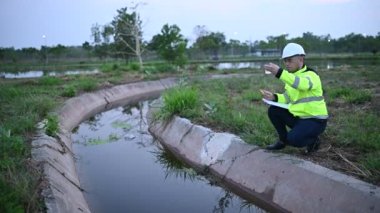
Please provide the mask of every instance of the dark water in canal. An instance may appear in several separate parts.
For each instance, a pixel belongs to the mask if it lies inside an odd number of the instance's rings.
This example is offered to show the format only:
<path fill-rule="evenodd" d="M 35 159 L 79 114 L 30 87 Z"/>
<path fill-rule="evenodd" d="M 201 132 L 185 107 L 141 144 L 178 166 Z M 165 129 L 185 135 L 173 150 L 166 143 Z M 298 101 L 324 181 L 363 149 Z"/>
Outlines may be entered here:
<path fill-rule="evenodd" d="M 133 106 L 120 107 L 97 115 L 91 119 L 81 124 L 72 136 L 74 142 L 73 147 L 77 157 L 76 164 L 82 187 L 86 190 L 85 197 L 89 204 L 90 208 L 93 212 L 163 212 L 167 213 L 176 212 L 187 212 L 191 213 L 204 212 L 264 212 L 264 211 L 218 186 L 211 180 L 199 175 L 192 169 L 183 165 L 180 161 L 176 160 L 172 155 L 161 148 L 158 142 L 154 140 L 147 130 L 147 125 L 145 115 L 147 111 L 149 102 L 145 101 Z"/>

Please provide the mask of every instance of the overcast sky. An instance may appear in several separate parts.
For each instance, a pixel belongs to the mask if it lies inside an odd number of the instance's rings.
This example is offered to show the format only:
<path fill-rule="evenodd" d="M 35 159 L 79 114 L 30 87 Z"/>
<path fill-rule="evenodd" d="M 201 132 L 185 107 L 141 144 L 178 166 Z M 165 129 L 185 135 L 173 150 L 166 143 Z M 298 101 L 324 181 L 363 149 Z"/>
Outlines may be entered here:
<path fill-rule="evenodd" d="M 228 39 L 237 39 L 243 42 L 249 40 L 265 40 L 268 35 L 278 36 L 285 33 L 289 34 L 289 38 L 301 36 L 303 32 L 311 32 L 317 35 L 325 35 L 330 34 L 334 39 L 352 33 L 360 33 L 364 35 L 376 35 L 380 30 L 380 0 L 374 0 L 190 0 L 186 1 L 178 0 L 142 0 L 147 4 L 138 8 L 144 23 L 144 40 L 149 41 L 153 35 L 158 34 L 164 24 L 175 24 L 179 26 L 183 35 L 191 41 L 195 39 L 194 29 L 195 25 L 205 25 L 208 30 L 214 32 L 223 32 Z M 96 23 L 101 25 L 108 24 L 116 14 L 116 10 L 126 6 L 132 6 L 131 1 L 121 0 L 0 0 L 0 47 L 35 47 L 39 48 L 46 43 L 49 46 L 60 44 L 65 45 L 80 45 L 86 41 L 91 42 L 91 26 Z"/>

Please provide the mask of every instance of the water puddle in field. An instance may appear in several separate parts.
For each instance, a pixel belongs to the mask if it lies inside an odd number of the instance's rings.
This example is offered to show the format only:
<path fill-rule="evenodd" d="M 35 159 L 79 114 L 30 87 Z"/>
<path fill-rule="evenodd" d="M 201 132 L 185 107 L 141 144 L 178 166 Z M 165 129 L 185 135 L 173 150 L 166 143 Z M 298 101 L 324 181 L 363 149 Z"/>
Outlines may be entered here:
<path fill-rule="evenodd" d="M 55 76 L 74 75 L 84 74 L 87 75 L 96 74 L 100 72 L 97 68 L 93 70 L 76 70 L 56 71 L 45 71 L 37 70 L 18 72 L 0 72 L 0 77 L 3 78 L 10 79 L 29 78 L 38 78 L 46 76 Z"/>

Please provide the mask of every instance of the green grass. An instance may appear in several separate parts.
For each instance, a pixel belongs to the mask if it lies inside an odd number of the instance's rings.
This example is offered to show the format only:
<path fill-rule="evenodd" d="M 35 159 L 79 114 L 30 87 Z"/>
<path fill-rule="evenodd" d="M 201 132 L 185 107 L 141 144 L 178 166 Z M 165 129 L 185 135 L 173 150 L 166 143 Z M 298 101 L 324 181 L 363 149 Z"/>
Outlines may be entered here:
<path fill-rule="evenodd" d="M 71 86 L 66 86 L 61 94 L 61 96 L 66 97 L 72 97 L 76 96 L 77 92 L 76 88 L 74 86 L 70 85 Z"/>
<path fill-rule="evenodd" d="M 199 107 L 198 97 L 198 91 L 192 87 L 182 86 L 178 86 L 180 87 L 173 88 L 166 91 L 163 95 L 163 99 L 164 105 L 160 111 L 156 116 L 165 120 L 170 119 L 172 116 L 177 115 L 186 117 L 190 117 L 194 116 L 197 111 Z"/>
<path fill-rule="evenodd" d="M 59 125 L 58 116 L 56 115 L 48 115 L 46 119 L 46 122 L 44 126 L 45 132 L 48 135 L 54 137 L 57 135 L 59 129 Z"/>
<path fill-rule="evenodd" d="M 41 78 L 38 81 L 39 84 L 42 85 L 49 86 L 56 85 L 62 83 L 62 79 L 55 77 L 45 76 Z"/>
<path fill-rule="evenodd" d="M 378 152 L 372 152 L 367 154 L 363 157 L 360 160 L 360 164 L 365 166 L 366 169 L 372 173 L 370 174 L 372 174 L 370 178 L 375 182 L 378 181 L 378 177 L 380 176 L 380 151 L 376 151 Z"/>
<path fill-rule="evenodd" d="M 267 107 L 261 101 L 261 96 L 258 89 L 265 88 L 273 91 L 280 88 L 280 84 L 273 79 L 252 77 L 252 78 L 242 79 L 238 78 L 215 80 L 208 82 L 200 82 L 196 83 L 197 87 L 202 91 L 208 91 L 202 93 L 200 97 L 201 101 L 206 103 L 212 100 L 215 108 L 213 113 L 203 113 L 203 122 L 205 122 L 209 125 L 214 126 L 218 129 L 224 130 L 239 135 L 248 143 L 253 143 L 259 145 L 263 145 L 271 143 L 274 139 L 275 135 L 273 133 L 271 125 L 267 117 Z"/>
<path fill-rule="evenodd" d="M 164 94 L 164 105 L 161 113 L 170 112 L 165 114 L 174 115 L 181 115 L 192 119 L 197 122 L 214 128 L 218 130 L 227 131 L 241 136 L 247 142 L 262 145 L 271 143 L 275 138 L 271 125 L 266 115 L 267 107 L 263 104 L 256 102 L 262 98 L 259 94 L 259 88 L 275 88 L 281 86 L 272 79 L 261 80 L 256 77 L 243 79 L 236 78 L 228 79 L 219 79 L 207 81 L 197 81 L 192 84 L 192 87 L 181 87 L 170 90 Z M 192 91 L 202 91 L 194 95 Z M 272 82 L 272 86 L 268 86 L 268 82 Z M 165 117 L 170 119 L 170 116 Z"/>
<path fill-rule="evenodd" d="M 110 72 L 114 72 L 118 70 L 124 69 L 128 68 L 125 65 L 123 66 L 117 63 L 104 63 L 106 64 L 102 64 L 100 68 L 103 72 L 107 73 Z"/>
<path fill-rule="evenodd" d="M 36 211 L 42 209 L 42 205 L 38 200 L 38 180 L 41 176 L 32 165 L 30 161 L 30 149 L 28 143 L 30 133 L 34 131 L 36 125 L 56 104 L 46 93 L 45 89 L 38 88 L 38 85 L 31 81 L 30 84 L 17 83 L 13 84 L 0 84 L 0 96 L 1 100 L 0 117 L 0 208 L 0 212 L 13 212 Z"/>
<path fill-rule="evenodd" d="M 131 70 L 135 71 L 139 71 L 140 69 L 140 64 L 138 63 L 130 63 L 129 68 Z"/>
<path fill-rule="evenodd" d="M 272 143 L 278 138 L 267 116 L 267 107 L 261 100 L 259 89 L 267 89 L 273 91 L 283 91 L 283 84 L 276 79 L 265 76 L 254 76 L 250 78 L 217 79 L 208 81 L 194 81 L 184 88 L 179 88 L 164 95 L 164 109 L 172 112 L 171 114 L 181 115 L 189 118 L 194 122 L 211 128 L 217 131 L 224 131 L 233 133 L 241 137 L 245 142 L 262 146 Z M 380 115 L 371 104 L 372 97 L 378 83 L 373 76 L 380 71 L 378 67 L 358 67 L 348 71 L 353 75 L 347 75 L 345 68 L 321 72 L 322 80 L 326 79 L 330 80 L 326 84 L 326 98 L 329 104 L 330 116 L 327 130 L 323 135 L 324 139 L 334 147 L 348 151 L 353 150 L 358 151 L 359 155 L 355 154 L 351 160 L 370 171 L 371 175 L 367 180 L 376 183 L 380 183 L 380 164 L 378 154 L 380 150 L 380 127 L 379 123 Z M 192 111 L 191 116 L 187 115 L 190 108 L 180 104 L 190 100 L 197 103 L 196 110 Z M 198 102 L 187 96 L 189 88 L 193 90 L 202 91 L 197 94 Z M 344 101 L 337 105 L 333 103 L 340 100 Z M 361 75 L 365 68 L 366 75 Z M 370 76 L 369 80 L 364 76 Z"/>
<path fill-rule="evenodd" d="M 93 79 L 89 79 L 85 77 L 82 77 L 81 79 L 80 77 L 77 87 L 80 91 L 81 90 L 88 92 L 96 89 L 97 88 L 97 84 L 95 80 L 94 82 Z"/>
<path fill-rule="evenodd" d="M 371 101 L 372 97 L 371 92 L 367 90 L 351 88 L 343 87 L 341 88 L 332 88 L 329 92 L 330 99 L 332 100 L 340 98 L 344 100 L 345 102 L 353 104 L 363 104 L 363 103 Z"/>
<path fill-rule="evenodd" d="M 380 151 L 380 134 L 379 115 L 372 112 L 360 111 L 362 110 L 356 111 L 345 110 L 341 109 L 343 110 L 337 112 L 333 118 L 331 118 L 331 122 L 335 125 L 330 125 L 329 130 L 328 130 L 331 135 L 332 139 L 332 143 L 338 146 L 345 146 L 352 147 L 366 153 L 370 153 L 374 151 Z"/>

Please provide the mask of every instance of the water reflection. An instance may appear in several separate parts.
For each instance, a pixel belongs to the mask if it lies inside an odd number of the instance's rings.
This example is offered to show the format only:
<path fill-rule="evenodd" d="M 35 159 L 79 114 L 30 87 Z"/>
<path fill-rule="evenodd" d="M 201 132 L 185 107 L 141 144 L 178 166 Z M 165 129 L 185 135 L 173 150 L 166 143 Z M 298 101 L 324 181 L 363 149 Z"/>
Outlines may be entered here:
<path fill-rule="evenodd" d="M 192 182 L 196 180 L 206 182 L 213 187 L 220 187 L 217 181 L 212 178 L 213 177 L 200 175 L 192 168 L 186 166 L 172 154 L 162 148 L 158 148 L 156 151 L 152 152 L 155 156 L 158 162 L 162 165 L 165 170 L 165 178 L 171 176 L 182 179 L 185 181 L 188 180 Z M 222 193 L 220 193 L 217 199 L 217 202 L 214 206 L 212 212 L 215 213 L 222 213 L 228 211 L 229 207 L 236 206 L 236 202 L 240 205 L 239 212 L 265 212 L 257 207 L 253 204 L 235 195 L 230 191 L 224 189 Z"/>
<path fill-rule="evenodd" d="M 149 102 L 142 102 L 132 107 L 121 107 L 96 115 L 90 120 L 81 124 L 78 128 L 76 133 L 72 135 L 73 146 L 77 159 L 76 165 L 82 188 L 86 191 L 85 196 L 93 212 L 262 212 L 256 206 L 250 207 L 245 201 L 220 187 L 211 179 L 201 175 L 189 167 L 183 164 L 158 144 L 147 131 L 146 113 L 148 109 Z"/>
<path fill-rule="evenodd" d="M 327 70 L 343 66 L 372 65 L 379 65 L 380 63 L 378 60 L 344 60 L 340 59 L 334 60 L 328 59 L 330 60 L 307 60 L 307 64 L 311 67 L 315 68 L 316 69 L 327 69 Z M 230 62 L 220 63 L 206 64 L 206 67 L 210 67 L 210 69 L 218 70 L 233 69 L 262 69 L 263 65 L 265 64 L 269 62 L 269 61 L 259 61 L 255 62 Z M 276 61 L 276 60 L 272 61 L 271 62 L 277 63 L 281 63 L 281 60 Z"/>
<path fill-rule="evenodd" d="M 165 150 L 159 146 L 158 145 L 158 149 L 152 152 L 156 159 L 156 162 L 163 166 L 165 177 L 166 178 L 170 177 L 168 176 L 173 176 L 176 178 L 180 178 L 184 180 L 190 180 L 192 181 L 199 177 L 196 171 L 191 168 L 186 166 L 172 154 L 168 151 Z"/>
<path fill-rule="evenodd" d="M 216 64 L 216 68 L 217 70 L 232 69 L 240 69 L 249 68 L 260 69 L 266 62 L 241 62 L 237 63 L 220 63 Z"/>
<path fill-rule="evenodd" d="M 0 72 L 0 76 L 3 78 L 10 79 L 17 78 L 15 79 L 22 78 L 37 78 L 45 76 L 56 76 L 71 75 L 86 74 L 86 75 L 99 73 L 99 70 L 97 69 L 93 69 L 95 70 L 77 70 L 57 71 L 45 71 L 47 70 L 41 71 L 36 71 L 16 72 Z"/>

